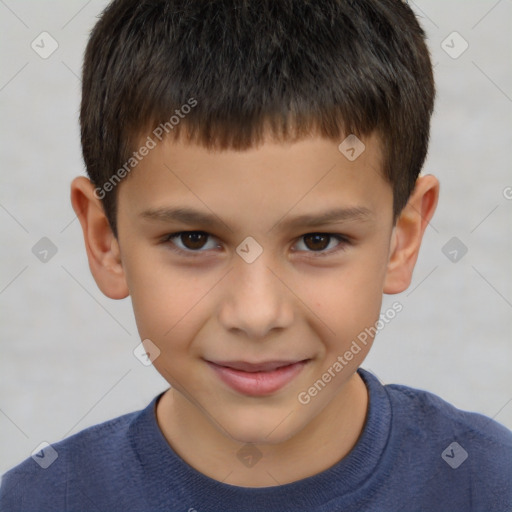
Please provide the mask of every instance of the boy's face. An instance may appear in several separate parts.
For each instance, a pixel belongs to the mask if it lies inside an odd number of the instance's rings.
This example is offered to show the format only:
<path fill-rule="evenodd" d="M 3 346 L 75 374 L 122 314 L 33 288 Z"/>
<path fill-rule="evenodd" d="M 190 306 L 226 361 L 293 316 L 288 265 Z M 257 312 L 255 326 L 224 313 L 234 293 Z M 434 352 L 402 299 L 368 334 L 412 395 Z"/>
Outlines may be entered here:
<path fill-rule="evenodd" d="M 381 176 L 381 158 L 376 138 L 365 139 L 366 150 L 352 163 L 339 151 L 337 143 L 320 138 L 311 138 L 292 144 L 267 143 L 249 151 L 210 152 L 201 147 L 170 141 L 157 145 L 118 190 L 118 236 L 121 259 L 141 339 L 149 339 L 162 351 L 153 363 L 168 382 L 230 437 L 243 442 L 279 442 L 292 436 L 309 424 L 346 384 L 369 351 L 371 340 L 367 343 L 315 397 L 307 391 L 345 353 L 359 334 L 378 320 L 386 275 L 392 230 L 392 188 Z M 192 211 L 210 220 L 173 220 L 171 210 Z M 300 217 L 316 218 L 334 211 L 342 212 L 340 218 L 313 223 Z M 169 239 L 169 235 L 185 231 L 202 231 L 209 235 L 194 234 Z M 264 374 L 244 365 L 267 364 Z M 274 366 L 292 365 L 288 368 L 271 371 Z M 316 238 L 310 233 L 325 233 Z"/>
<path fill-rule="evenodd" d="M 153 364 L 173 388 L 175 403 L 209 428 L 243 443 L 281 443 L 301 432 L 304 437 L 329 417 L 351 414 L 354 398 L 355 372 L 367 354 L 373 338 L 352 344 L 364 330 L 373 328 L 379 318 L 382 294 L 402 292 L 409 284 L 424 230 L 433 214 L 438 198 L 438 182 L 432 175 L 419 178 L 409 202 L 393 228 L 392 187 L 382 176 L 382 160 L 377 136 L 365 137 L 365 150 L 352 162 L 338 150 L 338 143 L 314 136 L 291 144 L 270 142 L 246 151 L 211 151 L 173 139 L 159 143 L 118 187 L 118 240 L 113 237 L 92 184 L 85 178 L 77 178 L 72 185 L 72 201 L 83 227 L 91 269 L 102 292 L 115 299 L 131 296 L 140 337 L 161 351 Z M 353 358 L 344 357 L 350 348 Z"/>

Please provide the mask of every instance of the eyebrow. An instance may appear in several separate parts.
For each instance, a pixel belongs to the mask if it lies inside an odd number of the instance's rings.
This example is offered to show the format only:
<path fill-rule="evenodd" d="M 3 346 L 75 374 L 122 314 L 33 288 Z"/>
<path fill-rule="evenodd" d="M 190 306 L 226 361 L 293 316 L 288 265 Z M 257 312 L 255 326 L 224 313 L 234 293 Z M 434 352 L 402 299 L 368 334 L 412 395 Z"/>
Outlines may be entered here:
<path fill-rule="evenodd" d="M 370 220 L 374 216 L 372 211 L 365 207 L 357 206 L 358 207 L 340 208 L 334 209 L 314 214 L 305 214 L 286 219 L 287 214 L 278 221 L 271 229 L 280 224 L 282 229 L 291 229 L 299 227 L 312 227 L 330 224 L 352 221 L 365 221 Z M 214 214 L 204 212 L 186 207 L 163 207 L 159 208 L 150 208 L 140 213 L 140 217 L 154 221 L 170 223 L 173 222 L 179 222 L 189 225 L 200 225 L 211 229 L 218 228 L 222 225 L 227 226 L 219 217 Z"/>
<path fill-rule="evenodd" d="M 363 221 L 370 220 L 373 216 L 372 211 L 365 207 L 359 206 L 358 207 L 340 208 L 330 210 L 318 213 L 319 214 L 307 214 L 301 215 L 285 220 L 280 221 L 275 225 L 280 224 L 283 228 L 308 227 L 314 227 L 328 224 L 332 224 L 353 221 Z"/>

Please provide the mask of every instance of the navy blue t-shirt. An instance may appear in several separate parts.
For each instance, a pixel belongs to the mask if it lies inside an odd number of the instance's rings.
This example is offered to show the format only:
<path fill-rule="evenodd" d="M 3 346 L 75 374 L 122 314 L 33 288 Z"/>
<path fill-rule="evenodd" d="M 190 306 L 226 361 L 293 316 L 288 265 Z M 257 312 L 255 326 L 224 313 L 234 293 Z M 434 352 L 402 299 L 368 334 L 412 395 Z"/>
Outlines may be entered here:
<path fill-rule="evenodd" d="M 207 477 L 184 462 L 167 443 L 157 424 L 155 410 L 158 396 L 142 411 L 131 413 L 90 428 L 50 446 L 6 473 L 3 478 L 0 494 L 0 511 L 119 511 L 242 512 L 246 511 L 311 512 L 355 511 L 402 512 L 512 511 L 512 432 L 491 419 L 479 414 L 461 411 L 431 393 L 399 385 L 383 385 L 369 371 L 358 369 L 369 391 L 369 409 L 364 429 L 355 447 L 334 466 L 316 475 L 291 483 L 274 487 L 250 488 L 229 485 Z"/>

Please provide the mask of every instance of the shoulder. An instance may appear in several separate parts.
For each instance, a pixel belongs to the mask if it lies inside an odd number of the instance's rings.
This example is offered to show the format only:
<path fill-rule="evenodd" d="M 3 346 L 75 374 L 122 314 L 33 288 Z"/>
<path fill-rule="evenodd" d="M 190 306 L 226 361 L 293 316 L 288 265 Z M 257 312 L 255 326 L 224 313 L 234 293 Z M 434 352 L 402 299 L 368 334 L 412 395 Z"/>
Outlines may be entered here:
<path fill-rule="evenodd" d="M 410 428 L 432 433 L 439 434 L 447 430 L 455 434 L 464 435 L 469 438 L 473 438 L 489 444 L 494 444 L 512 448 L 512 432 L 496 421 L 482 414 L 459 409 L 431 392 L 402 385 L 390 384 L 384 386 L 390 399 L 394 414 Z"/>
<path fill-rule="evenodd" d="M 403 462 L 405 460 L 422 473 L 424 488 L 427 481 L 431 483 L 432 492 L 454 494 L 456 489 L 460 496 L 464 497 L 466 506 L 471 505 L 467 510 L 512 510 L 512 432 L 493 419 L 478 413 L 461 410 L 431 392 L 400 385 L 384 385 L 390 400 L 393 419 L 393 426 L 390 443 Z"/>
<path fill-rule="evenodd" d="M 42 446 L 40 450 L 3 475 L 0 491 L 0 510 L 65 510 L 69 481 L 82 473 L 94 472 L 101 481 L 102 473 L 110 471 L 113 465 L 119 464 L 119 453 L 126 452 L 129 442 L 127 434 L 128 429 L 133 420 L 142 411 L 137 411 L 113 419 L 86 429 L 59 442 Z"/>

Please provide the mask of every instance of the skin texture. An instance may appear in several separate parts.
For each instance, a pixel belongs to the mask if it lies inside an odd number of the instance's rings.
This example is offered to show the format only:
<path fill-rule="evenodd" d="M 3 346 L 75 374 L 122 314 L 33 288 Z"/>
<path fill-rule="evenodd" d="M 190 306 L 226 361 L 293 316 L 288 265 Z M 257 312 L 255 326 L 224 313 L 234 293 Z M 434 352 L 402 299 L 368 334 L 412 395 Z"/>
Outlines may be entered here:
<path fill-rule="evenodd" d="M 179 456 L 198 471 L 225 483 L 248 487 L 283 485 L 318 473 L 334 465 L 353 448 L 364 426 L 368 403 L 367 389 L 356 372 L 372 345 L 371 339 L 307 405 L 298 400 L 299 393 L 308 390 L 366 328 L 374 326 L 379 317 L 383 293 L 400 293 L 409 286 L 424 231 L 436 208 L 439 190 L 438 180 L 431 175 L 419 177 L 413 195 L 394 226 L 392 216 L 392 187 L 382 178 L 380 146 L 377 136 L 365 137 L 366 150 L 352 163 L 338 149 L 337 142 L 313 136 L 291 143 L 268 141 L 247 151 L 213 151 L 178 140 L 165 140 L 150 152 L 118 189 L 118 240 L 113 236 L 91 182 L 82 176 L 73 180 L 70 199 L 82 225 L 91 271 L 101 291 L 110 298 L 121 299 L 130 295 L 141 340 L 149 339 L 161 350 L 153 365 L 172 386 L 157 403 L 157 419 L 164 436 Z M 235 391 L 222 382 L 206 361 L 254 361 L 309 360 L 298 375 L 281 389 L 267 396 L 249 396 Z M 178 206 L 192 208 L 214 216 L 218 224 L 213 227 L 198 221 L 192 224 L 145 217 L 142 212 Z M 368 214 L 329 224 L 287 226 L 287 222 L 303 214 L 317 214 L 335 208 L 365 208 Z M 264 251 L 251 263 L 246 262 L 235 250 L 250 235 Z M 242 463 L 236 453 L 249 442 L 248 450 L 258 449 L 263 457 L 251 468 Z M 187 238 L 164 239 L 166 235 L 184 231 L 202 231 L 210 234 L 200 244 Z M 316 243 L 303 236 L 311 233 L 344 235 L 346 242 L 327 237 Z M 188 253 L 177 253 L 171 247 L 180 248 Z"/>

